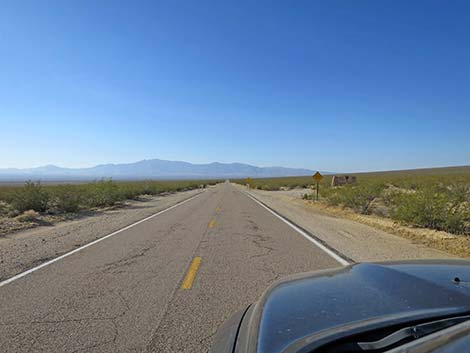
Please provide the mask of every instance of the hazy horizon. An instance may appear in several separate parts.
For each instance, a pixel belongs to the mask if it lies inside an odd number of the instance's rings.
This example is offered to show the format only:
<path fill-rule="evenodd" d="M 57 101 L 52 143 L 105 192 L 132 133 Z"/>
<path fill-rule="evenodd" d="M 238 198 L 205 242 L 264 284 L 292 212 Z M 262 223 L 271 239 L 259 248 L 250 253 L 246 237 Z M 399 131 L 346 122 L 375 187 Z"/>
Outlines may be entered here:
<path fill-rule="evenodd" d="M 228 164 L 242 164 L 262 168 L 277 168 L 300 169 L 308 169 L 316 171 L 322 171 L 330 173 L 360 173 L 396 171 L 401 171 L 423 169 L 449 168 L 462 167 L 469 167 L 470 164 L 454 165 L 446 165 L 425 167 L 393 169 L 371 170 L 351 170 L 347 171 L 327 170 L 323 168 L 317 168 L 310 166 L 288 167 L 280 165 L 256 165 L 251 163 L 237 162 L 239 161 L 225 162 L 214 161 L 207 163 L 197 163 L 186 160 L 170 160 L 159 158 L 150 158 L 133 161 L 129 161 L 120 163 L 109 163 L 105 162 L 81 167 L 71 166 L 65 166 L 53 163 L 42 165 L 38 165 L 27 167 L 2 167 L 0 164 L 0 170 L 11 169 L 25 170 L 30 169 L 34 169 L 44 167 L 57 167 L 67 169 L 87 169 L 105 165 L 120 165 L 133 164 L 144 161 L 150 161 L 154 160 L 174 162 L 185 163 L 189 163 L 195 165 L 206 165 L 215 163 Z"/>

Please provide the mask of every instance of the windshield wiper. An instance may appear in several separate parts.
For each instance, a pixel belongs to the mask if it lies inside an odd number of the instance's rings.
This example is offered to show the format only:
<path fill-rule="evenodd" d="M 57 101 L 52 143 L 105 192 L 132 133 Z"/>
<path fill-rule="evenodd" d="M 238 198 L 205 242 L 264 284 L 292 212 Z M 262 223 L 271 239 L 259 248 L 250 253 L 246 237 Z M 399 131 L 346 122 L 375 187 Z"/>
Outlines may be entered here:
<path fill-rule="evenodd" d="M 389 335 L 377 341 L 363 342 L 357 342 L 357 345 L 364 351 L 377 350 L 385 348 L 395 344 L 405 339 L 416 339 L 444 329 L 468 320 L 470 320 L 470 316 L 459 316 L 461 317 L 456 317 L 445 319 L 429 322 L 400 329 Z"/>

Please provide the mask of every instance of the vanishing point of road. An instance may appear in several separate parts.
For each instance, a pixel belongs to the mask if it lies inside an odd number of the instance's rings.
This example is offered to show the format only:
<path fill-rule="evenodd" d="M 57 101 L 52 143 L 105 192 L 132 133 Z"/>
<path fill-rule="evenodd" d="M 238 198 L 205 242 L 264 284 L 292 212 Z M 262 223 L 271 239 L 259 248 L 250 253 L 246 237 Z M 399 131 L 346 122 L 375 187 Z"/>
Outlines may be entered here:
<path fill-rule="evenodd" d="M 232 314 L 256 300 L 269 284 L 288 274 L 342 266 L 339 261 L 247 195 L 241 188 L 225 183 L 208 189 L 194 197 L 167 210 L 57 260 L 0 286 L 0 352 L 9 352 L 208 352 L 218 326 Z"/>

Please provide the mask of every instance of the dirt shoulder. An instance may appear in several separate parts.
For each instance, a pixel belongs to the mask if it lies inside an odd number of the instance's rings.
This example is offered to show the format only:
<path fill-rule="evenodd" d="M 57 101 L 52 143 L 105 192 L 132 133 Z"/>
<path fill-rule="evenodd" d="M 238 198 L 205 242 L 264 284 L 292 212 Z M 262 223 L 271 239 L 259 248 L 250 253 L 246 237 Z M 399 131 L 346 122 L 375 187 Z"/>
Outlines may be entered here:
<path fill-rule="evenodd" d="M 81 217 L 74 220 L 61 222 L 54 225 L 46 225 L 5 235 L 0 238 L 0 280 L 8 278 L 25 270 L 40 264 L 117 230 L 175 204 L 200 192 L 200 190 L 183 191 L 162 196 L 158 196 L 139 201 L 128 201 L 120 208 L 111 209 L 80 216 Z"/>
<path fill-rule="evenodd" d="M 285 191 L 270 191 L 252 190 L 250 193 L 273 209 L 295 222 L 345 255 L 358 262 L 369 261 L 444 258 L 467 257 L 470 246 L 468 239 L 443 232 L 419 229 L 401 226 L 390 220 L 369 216 L 364 216 L 336 208 L 331 208 L 301 199 L 301 195 L 308 190 L 297 190 Z"/>

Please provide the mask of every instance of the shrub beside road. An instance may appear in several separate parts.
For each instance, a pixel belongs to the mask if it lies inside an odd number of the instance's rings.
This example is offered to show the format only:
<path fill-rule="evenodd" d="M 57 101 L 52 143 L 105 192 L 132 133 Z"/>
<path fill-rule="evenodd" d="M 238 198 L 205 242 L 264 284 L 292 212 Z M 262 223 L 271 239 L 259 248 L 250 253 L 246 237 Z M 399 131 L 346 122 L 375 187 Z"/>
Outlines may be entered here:
<path fill-rule="evenodd" d="M 357 178 L 357 183 L 338 187 L 331 187 L 331 176 L 326 176 L 320 184 L 320 201 L 330 205 L 344 207 L 361 214 L 370 214 L 393 219 L 407 225 L 440 230 L 459 235 L 470 235 L 470 167 L 455 167 L 420 170 L 355 174 Z M 311 177 L 290 177 L 288 178 L 252 179 L 251 184 L 252 188 L 263 190 L 275 190 L 313 187 L 313 181 Z M 303 198 L 309 200 L 314 199 L 314 193 L 306 193 Z M 242 184 L 246 184 L 242 179 L 234 181 Z"/>
<path fill-rule="evenodd" d="M 90 183 L 74 184 L 54 184 L 44 185 L 39 182 L 28 181 L 23 186 L 11 185 L 0 186 L 0 235 L 16 230 L 34 226 L 37 221 L 58 221 L 72 217 L 78 212 L 94 210 L 102 208 L 115 206 L 127 200 L 137 200 L 145 196 L 154 196 L 169 192 L 176 192 L 194 189 L 219 182 L 214 180 L 150 181 L 120 182 L 109 180 L 99 180 Z"/>

